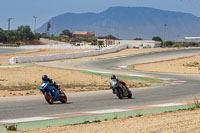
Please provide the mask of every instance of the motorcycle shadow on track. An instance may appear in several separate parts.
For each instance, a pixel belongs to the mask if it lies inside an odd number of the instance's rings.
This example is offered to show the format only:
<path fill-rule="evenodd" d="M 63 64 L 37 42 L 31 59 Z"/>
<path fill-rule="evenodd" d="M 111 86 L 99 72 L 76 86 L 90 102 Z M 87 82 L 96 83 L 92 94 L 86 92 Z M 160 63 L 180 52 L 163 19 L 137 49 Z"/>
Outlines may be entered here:
<path fill-rule="evenodd" d="M 53 105 L 67 105 L 67 104 L 73 104 L 73 102 L 66 102 L 66 103 L 56 102 L 52 104 L 47 104 L 47 105 L 53 106 Z M 46 103 L 45 104 L 46 104 Z"/>
<path fill-rule="evenodd" d="M 119 100 L 117 101 L 121 100 L 123 101 L 124 100 L 135 100 L 137 98 L 134 96 L 130 97 L 132 98 L 125 97 L 121 98 L 117 97 L 112 97 L 113 100 Z M 118 96 L 115 94 L 114 94 L 114 95 Z"/>
<path fill-rule="evenodd" d="M 135 97 L 131 97 L 133 98 L 125 98 L 119 100 L 122 100 L 133 100 L 137 98 Z M 118 99 L 118 100 L 120 99 L 118 98 L 114 97 L 116 98 L 111 98 L 114 99 Z"/>

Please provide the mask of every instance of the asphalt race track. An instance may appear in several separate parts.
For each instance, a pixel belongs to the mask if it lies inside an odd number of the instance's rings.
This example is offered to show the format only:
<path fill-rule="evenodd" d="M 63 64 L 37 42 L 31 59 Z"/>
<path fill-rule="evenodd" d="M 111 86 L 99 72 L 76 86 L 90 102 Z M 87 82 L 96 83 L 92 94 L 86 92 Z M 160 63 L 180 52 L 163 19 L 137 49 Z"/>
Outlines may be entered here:
<path fill-rule="evenodd" d="M 84 92 L 69 94 L 67 94 L 68 98 L 68 104 L 62 104 L 58 103 L 51 105 L 47 104 L 42 95 L 34 96 L 16 97 L 12 97 L 0 98 L 0 120 L 12 119 L 16 118 L 31 117 L 51 115 L 58 114 L 75 113 L 79 112 L 100 110 L 120 108 L 141 106 L 159 104 L 175 102 L 189 101 L 193 101 L 195 96 L 200 97 L 200 75 L 169 74 L 156 73 L 148 72 L 139 72 L 129 71 L 122 69 L 115 69 L 120 66 L 157 61 L 166 59 L 170 59 L 179 57 L 190 56 L 200 54 L 200 48 L 196 49 L 172 50 L 163 52 L 159 52 L 121 57 L 104 59 L 94 60 L 96 61 L 70 62 L 50 62 L 38 63 L 41 65 L 63 68 L 78 69 L 106 72 L 114 72 L 128 74 L 136 74 L 154 76 L 164 78 L 169 78 L 183 81 L 187 81 L 178 85 L 155 87 L 134 89 L 133 92 L 134 99 L 126 99 L 120 100 L 109 90 L 105 91 L 91 92 Z"/>
<path fill-rule="evenodd" d="M 16 53 L 29 52 L 36 51 L 34 50 L 27 49 L 23 49 L 9 48 L 0 48 L 0 55 L 3 54 L 11 54 Z"/>

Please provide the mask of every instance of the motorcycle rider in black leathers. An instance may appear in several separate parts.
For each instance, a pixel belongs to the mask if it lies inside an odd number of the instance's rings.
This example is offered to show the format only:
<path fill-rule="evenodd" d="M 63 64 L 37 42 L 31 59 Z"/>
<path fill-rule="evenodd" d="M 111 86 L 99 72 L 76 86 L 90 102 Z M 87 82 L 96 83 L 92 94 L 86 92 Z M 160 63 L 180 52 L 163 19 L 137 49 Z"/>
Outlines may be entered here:
<path fill-rule="evenodd" d="M 120 83 L 125 86 L 128 91 L 129 91 L 129 89 L 124 81 L 121 80 L 115 77 L 117 76 L 113 75 L 111 76 L 111 80 L 115 79 Z M 113 94 L 115 94 L 115 91 L 113 89 Z"/>

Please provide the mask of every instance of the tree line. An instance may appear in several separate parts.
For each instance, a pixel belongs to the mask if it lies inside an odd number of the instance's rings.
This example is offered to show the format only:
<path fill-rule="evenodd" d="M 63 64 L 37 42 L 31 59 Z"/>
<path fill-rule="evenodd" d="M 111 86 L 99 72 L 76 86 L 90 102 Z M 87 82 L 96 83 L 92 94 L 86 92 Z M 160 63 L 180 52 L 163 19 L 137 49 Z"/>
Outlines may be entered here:
<path fill-rule="evenodd" d="M 0 28 L 0 42 L 13 42 L 21 40 L 23 41 L 24 40 L 31 40 L 36 39 L 34 34 L 32 32 L 30 27 L 28 26 L 20 26 L 15 30 L 4 30 Z"/>
<path fill-rule="evenodd" d="M 94 45 L 98 44 L 97 43 L 97 39 L 114 39 L 118 40 L 120 39 L 110 34 L 105 36 L 101 36 L 94 38 L 79 38 L 73 35 L 73 34 L 70 30 L 66 29 L 62 31 L 62 33 L 57 36 L 53 34 L 49 35 L 45 33 L 39 34 L 41 33 L 34 33 L 32 32 L 30 27 L 28 26 L 20 26 L 15 30 L 4 30 L 0 28 L 0 42 L 7 43 L 15 43 L 19 41 L 30 41 L 35 39 L 39 40 L 41 38 L 45 38 L 47 39 L 60 41 L 72 43 L 77 42 L 81 42 L 83 41 L 90 42 Z M 153 40 L 160 41 L 162 41 L 163 40 L 159 37 L 154 37 Z M 142 38 L 136 38 L 133 40 L 142 40 Z"/>
<path fill-rule="evenodd" d="M 41 38 L 45 38 L 47 39 L 61 41 L 71 43 L 80 42 L 84 41 L 87 42 L 91 42 L 92 45 L 97 45 L 97 39 L 113 39 L 120 40 L 120 39 L 110 34 L 105 36 L 101 36 L 93 38 L 79 38 L 73 35 L 73 34 L 70 30 L 66 29 L 62 31 L 62 33 L 57 36 L 53 34 L 49 35 L 45 33 L 39 34 L 41 33 L 34 33 L 32 32 L 30 27 L 28 26 L 20 26 L 15 30 L 4 30 L 0 28 L 0 43 L 10 43 L 14 44 L 20 41 L 25 42 L 27 41 L 38 40 Z M 152 40 L 161 42 L 163 47 L 183 47 L 196 46 L 196 47 L 200 46 L 200 43 L 198 42 L 183 42 L 167 41 L 163 42 L 162 38 L 158 36 L 154 36 L 153 38 L 152 36 Z M 136 38 L 132 39 L 134 40 L 143 40 L 142 38 L 138 37 Z"/>

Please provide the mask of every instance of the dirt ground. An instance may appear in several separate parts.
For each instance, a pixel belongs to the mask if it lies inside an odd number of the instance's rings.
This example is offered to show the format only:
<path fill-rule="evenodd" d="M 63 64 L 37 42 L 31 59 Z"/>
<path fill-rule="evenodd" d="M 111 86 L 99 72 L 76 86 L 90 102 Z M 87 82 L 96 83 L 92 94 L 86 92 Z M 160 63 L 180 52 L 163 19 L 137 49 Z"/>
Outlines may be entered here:
<path fill-rule="evenodd" d="M 105 121 L 97 123 L 64 126 L 60 127 L 51 127 L 39 129 L 20 131 L 15 132 L 17 133 L 26 133 L 24 132 L 33 133 L 84 133 L 141 133 L 175 133 L 173 132 L 180 133 L 200 133 L 200 127 L 199 125 L 200 121 L 200 108 L 195 110 L 179 111 L 175 112 L 165 113 L 146 115 L 139 117 L 128 118 Z M 97 81 L 106 82 L 106 79 L 85 74 L 81 75 L 82 74 L 76 71 L 67 70 L 63 70 L 51 68 L 45 69 L 47 68 L 36 66 L 31 66 L 31 72 L 28 67 L 23 67 L 24 73 L 19 76 L 15 76 L 20 74 L 19 68 L 0 68 L 0 84 L 4 83 L 5 85 L 10 83 L 17 84 L 15 79 L 19 79 L 23 77 L 32 76 L 34 77 L 34 80 L 29 80 L 29 82 L 36 83 L 40 82 L 40 75 L 44 73 L 48 74 L 53 77 L 56 76 L 51 72 L 55 72 L 51 69 L 58 71 L 58 74 L 70 75 L 67 79 L 63 81 L 61 79 L 58 81 L 62 82 L 66 81 L 77 84 L 75 79 L 69 77 L 75 75 L 79 75 L 76 77 L 80 77 L 83 83 L 87 84 L 89 80 L 83 80 L 86 79 L 93 79 L 97 84 Z M 199 64 L 200 62 L 200 55 L 186 58 L 182 58 L 174 60 L 164 61 L 155 63 L 136 65 L 134 67 L 136 70 L 151 71 L 178 73 L 190 73 L 199 74 L 200 68 Z M 113 56 L 120 56 L 125 55 L 132 54 L 139 50 L 128 49 L 120 52 L 111 54 L 103 55 L 96 57 L 87 57 L 87 59 L 108 58 Z M 9 78 L 2 76 L 3 73 L 9 77 Z M 34 73 L 38 72 L 34 76 L 33 72 Z M 60 77 L 54 77 L 58 79 Z M 26 82 L 28 81 L 24 79 Z"/>
<path fill-rule="evenodd" d="M 40 50 L 33 52 L 20 53 L 12 54 L 0 55 L 0 64 L 9 64 L 9 59 L 16 56 L 26 56 L 41 55 L 55 54 L 66 53 L 71 53 L 75 52 L 88 51 L 88 49 L 47 49 L 49 50 L 44 49 L 40 49 Z"/>
<path fill-rule="evenodd" d="M 200 131 L 200 109 L 196 109 L 194 110 L 180 111 L 164 113 L 145 115 L 140 117 L 136 117 L 111 120 L 88 124 L 75 125 L 71 125 L 58 127 L 51 127 L 38 129 L 30 130 L 18 131 L 14 133 L 36 133 L 34 132 L 41 133 L 199 133 Z"/>
<path fill-rule="evenodd" d="M 119 51 L 120 52 L 113 53 L 102 55 L 87 57 L 74 59 L 70 59 L 60 60 L 61 61 L 79 60 L 92 60 L 104 58 L 110 58 L 114 57 L 125 56 L 129 55 L 138 54 L 150 52 L 153 52 L 165 50 L 175 49 L 177 48 L 148 48 L 142 49 L 134 48 L 132 49 L 127 49 Z"/>
<path fill-rule="evenodd" d="M 84 91 L 88 91 L 105 90 L 109 89 L 109 83 L 110 79 L 98 76 L 88 74 L 77 71 L 64 69 L 54 68 L 35 65 L 29 65 L 31 66 L 14 67 L 10 67 L 8 68 L 4 67 L 0 68 L 0 97 L 13 96 L 17 96 L 34 95 L 41 94 L 38 88 L 40 87 L 42 81 L 41 76 L 45 74 L 49 77 L 55 80 L 55 82 L 59 83 L 60 84 L 62 89 L 67 93 Z M 146 84 L 141 82 L 137 82 L 127 81 L 127 85 L 130 86 L 140 87 L 147 86 Z"/>
<path fill-rule="evenodd" d="M 91 75 L 82 73 L 78 71 L 68 70 L 39 66 L 35 65 L 36 66 L 25 66 L 21 67 L 5 68 L 0 68 L 0 97 L 12 96 L 33 95 L 40 94 L 39 89 L 36 89 L 40 87 L 42 81 L 41 76 L 45 74 L 56 81 L 56 82 L 61 84 L 61 87 L 69 92 L 81 91 L 81 89 L 88 89 L 84 86 L 86 86 L 90 87 L 89 84 L 96 84 L 96 86 L 101 85 L 108 81 L 108 79 L 103 78 L 96 76 Z M 67 86 L 72 86 L 72 88 L 71 88 Z M 93 88 L 94 90 L 97 88 Z M 79 88 L 76 87 L 78 86 Z M 19 90 L 21 91 L 16 91 Z"/>
<path fill-rule="evenodd" d="M 109 79 L 97 76 L 86 74 L 76 71 L 63 69 L 51 68 L 40 66 L 24 66 L 20 67 L 12 66 L 0 66 L 0 97 L 13 96 L 35 95 L 40 94 L 39 90 L 37 88 L 40 86 L 41 82 L 41 75 L 46 74 L 51 78 L 55 80 L 56 82 L 61 84 L 61 86 L 67 93 L 72 92 L 84 91 L 101 90 L 108 89 L 109 81 Z M 165 50 L 169 50 L 167 49 L 157 48 L 154 48 L 150 49 L 129 49 L 123 50 L 119 52 L 109 54 L 90 57 L 81 58 L 72 60 L 88 60 L 102 58 L 108 58 L 117 56 L 121 56 L 133 54 L 143 53 L 147 52 Z M 84 50 L 62 50 L 58 49 L 56 50 L 41 50 L 37 52 L 35 52 L 16 54 L 0 55 L 0 64 L 6 64 L 7 60 L 13 56 L 26 56 L 47 54 L 66 53 L 77 52 L 82 51 Z M 129 82 L 126 84 L 130 85 L 134 84 L 134 86 L 139 87 L 145 86 L 145 84 L 137 82 Z M 5 61 L 4 59 L 6 59 L 6 63 Z M 71 60 L 73 59 L 68 59 Z"/>
<path fill-rule="evenodd" d="M 14 54 L 0 55 L 0 65 L 3 64 L 1 65 L 5 64 L 9 64 L 9 60 L 11 57 L 18 56 L 25 56 L 42 55 L 54 54 L 65 53 L 71 53 L 76 52 L 87 51 L 90 49 L 50 49 L 46 50 L 42 49 L 40 50 L 35 52 L 19 53 Z M 143 53 L 147 52 L 156 51 L 164 50 L 168 50 L 170 48 L 148 48 L 144 49 L 127 49 L 114 53 L 107 54 L 103 55 L 88 57 L 81 58 L 77 59 L 72 59 L 75 60 L 86 60 L 91 59 L 106 58 L 118 56 L 123 56 L 133 54 Z M 72 60 L 70 59 L 65 59 L 68 60 Z"/>
<path fill-rule="evenodd" d="M 145 64 L 133 65 L 134 69 L 134 70 L 149 71 L 155 72 L 172 73 L 190 74 L 200 74 L 200 55 L 198 55 L 196 56 L 188 57 L 176 59 L 164 61 L 152 63 Z"/>

